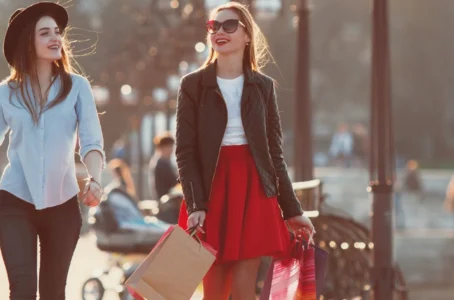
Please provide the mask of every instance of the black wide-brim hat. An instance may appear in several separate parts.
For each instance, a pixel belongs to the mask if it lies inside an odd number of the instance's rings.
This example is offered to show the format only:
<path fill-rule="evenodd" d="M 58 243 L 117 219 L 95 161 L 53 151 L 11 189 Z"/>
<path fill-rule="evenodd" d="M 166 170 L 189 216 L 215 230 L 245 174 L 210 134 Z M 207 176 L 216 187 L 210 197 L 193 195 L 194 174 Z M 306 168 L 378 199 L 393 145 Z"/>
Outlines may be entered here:
<path fill-rule="evenodd" d="M 23 28 L 26 23 L 36 21 L 39 17 L 47 15 L 53 17 L 59 27 L 63 30 L 67 27 L 69 17 L 66 9 L 60 5 L 52 2 L 38 2 L 26 8 L 21 8 L 16 10 L 9 19 L 9 24 L 5 35 L 3 47 L 4 55 L 7 61 L 11 65 L 13 65 L 14 54 Z"/>

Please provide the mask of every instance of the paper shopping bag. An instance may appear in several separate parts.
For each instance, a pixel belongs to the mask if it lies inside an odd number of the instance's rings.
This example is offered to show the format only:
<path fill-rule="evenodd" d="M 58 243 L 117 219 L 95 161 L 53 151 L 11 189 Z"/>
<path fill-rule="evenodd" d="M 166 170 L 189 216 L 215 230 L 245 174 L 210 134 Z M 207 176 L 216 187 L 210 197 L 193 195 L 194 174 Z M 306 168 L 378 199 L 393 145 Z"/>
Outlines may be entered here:
<path fill-rule="evenodd" d="M 195 239 L 180 227 L 176 225 L 171 227 L 161 238 L 155 247 L 138 268 L 126 282 L 128 288 L 137 299 L 143 298 L 149 300 L 189 300 L 199 284 L 214 262 L 216 256 L 216 252 L 212 247 L 205 243 Z"/>

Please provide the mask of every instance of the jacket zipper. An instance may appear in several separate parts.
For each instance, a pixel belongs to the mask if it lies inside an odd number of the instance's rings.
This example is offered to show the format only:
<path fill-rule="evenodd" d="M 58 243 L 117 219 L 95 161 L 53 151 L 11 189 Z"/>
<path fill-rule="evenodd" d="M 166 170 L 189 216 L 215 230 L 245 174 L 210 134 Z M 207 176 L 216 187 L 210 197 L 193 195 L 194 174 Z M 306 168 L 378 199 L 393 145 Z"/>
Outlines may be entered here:
<path fill-rule="evenodd" d="M 211 181 L 209 193 L 209 200 L 211 197 L 212 187 L 214 179 L 216 172 L 217 167 L 219 160 L 220 153 L 222 145 L 222 141 L 221 139 L 221 143 L 218 148 L 218 152 L 215 166 L 213 174 Z M 225 100 L 222 94 L 219 89 L 219 87 L 216 88 L 216 93 L 220 96 L 223 101 L 222 102 L 225 108 L 225 111 L 228 112 L 227 107 L 225 103 Z M 227 126 L 227 121 L 224 127 L 224 137 L 226 129 Z"/>
<path fill-rule="evenodd" d="M 193 209 L 194 211 L 198 209 L 197 208 L 195 201 L 195 195 L 193 186 L 193 182 L 191 181 L 190 180 L 190 184 L 193 201 Z"/>

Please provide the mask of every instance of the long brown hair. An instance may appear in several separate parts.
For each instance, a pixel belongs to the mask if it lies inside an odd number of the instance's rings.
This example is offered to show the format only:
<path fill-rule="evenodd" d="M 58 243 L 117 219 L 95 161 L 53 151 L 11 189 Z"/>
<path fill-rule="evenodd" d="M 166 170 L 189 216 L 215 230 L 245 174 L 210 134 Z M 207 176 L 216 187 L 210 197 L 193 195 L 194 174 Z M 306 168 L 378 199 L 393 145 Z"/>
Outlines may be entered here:
<path fill-rule="evenodd" d="M 108 164 L 108 168 L 112 170 L 118 177 L 120 181 L 121 186 L 125 189 L 128 194 L 134 198 L 136 197 L 136 191 L 133 179 L 131 173 L 131 172 L 128 166 L 123 160 L 119 159 L 112 159 Z"/>
<path fill-rule="evenodd" d="M 67 28 L 64 33 L 61 27 L 59 32 L 62 32 L 62 58 L 52 63 L 52 68 L 53 78 L 51 86 L 58 77 L 61 81 L 59 92 L 56 97 L 50 103 L 46 108 L 47 98 L 42 96 L 42 92 L 40 88 L 36 64 L 37 59 L 35 45 L 35 30 L 38 20 L 47 15 L 41 15 L 32 22 L 30 22 L 23 27 L 14 55 L 12 65 L 10 68 L 10 76 L 6 79 L 12 92 L 19 93 L 18 98 L 23 106 L 29 111 L 35 124 L 39 122 L 41 115 L 44 111 L 53 107 L 64 101 L 71 90 L 72 86 L 72 81 L 70 73 L 73 72 L 72 61 L 72 56 L 68 41 L 66 37 Z M 31 86 L 31 91 L 35 99 L 39 99 L 39 107 L 37 107 L 33 100 L 27 87 L 27 77 L 29 78 Z M 50 87 L 43 94 L 47 95 Z M 34 86 L 39 90 L 35 92 Z"/>
<path fill-rule="evenodd" d="M 227 10 L 231 10 L 237 13 L 241 22 L 245 25 L 245 31 L 251 40 L 248 46 L 246 46 L 243 61 L 244 68 L 245 67 L 255 71 L 260 72 L 263 67 L 268 63 L 270 58 L 272 58 L 267 41 L 261 30 L 255 21 L 253 17 L 245 5 L 237 2 L 230 2 L 219 6 L 212 10 L 210 14 L 210 19 L 214 18 L 220 11 Z M 210 48 L 208 57 L 202 66 L 204 68 L 213 63 L 214 63 L 217 58 L 217 54 L 211 45 L 210 39 L 208 36 L 207 42 Z"/>

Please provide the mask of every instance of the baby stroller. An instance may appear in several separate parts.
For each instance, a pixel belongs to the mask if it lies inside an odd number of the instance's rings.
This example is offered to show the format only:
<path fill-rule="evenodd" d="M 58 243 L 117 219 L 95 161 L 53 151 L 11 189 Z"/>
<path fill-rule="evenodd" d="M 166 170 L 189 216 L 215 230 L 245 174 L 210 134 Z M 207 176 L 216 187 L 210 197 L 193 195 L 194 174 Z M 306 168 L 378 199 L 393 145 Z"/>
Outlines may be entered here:
<path fill-rule="evenodd" d="M 83 284 L 82 291 L 82 300 L 102 300 L 106 291 L 112 291 L 116 293 L 121 300 L 125 300 L 134 299 L 129 295 L 124 283 L 135 270 L 141 262 L 149 253 L 170 225 L 153 217 L 144 217 L 135 200 L 122 190 L 118 189 L 112 189 L 103 200 L 98 207 L 90 210 L 89 215 L 89 222 L 95 234 L 97 247 L 101 250 L 110 253 L 109 263 L 106 269 L 96 273 Z M 105 282 L 112 282 L 113 278 L 114 285 Z M 113 287 L 107 288 L 108 285 Z"/>
<path fill-rule="evenodd" d="M 145 215 L 154 216 L 163 221 L 170 224 L 177 224 L 180 210 L 181 203 L 184 197 L 180 187 L 179 185 L 169 191 L 169 193 L 163 196 L 158 200 L 143 200 L 138 204 L 140 209 Z"/>

